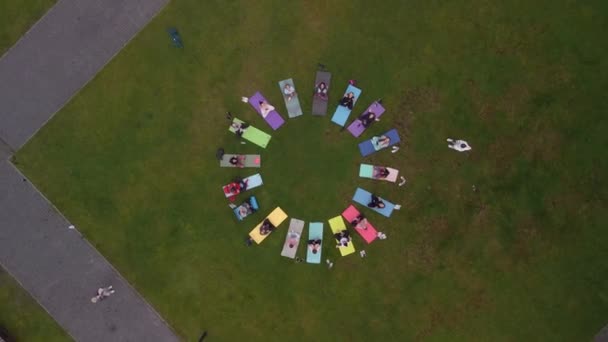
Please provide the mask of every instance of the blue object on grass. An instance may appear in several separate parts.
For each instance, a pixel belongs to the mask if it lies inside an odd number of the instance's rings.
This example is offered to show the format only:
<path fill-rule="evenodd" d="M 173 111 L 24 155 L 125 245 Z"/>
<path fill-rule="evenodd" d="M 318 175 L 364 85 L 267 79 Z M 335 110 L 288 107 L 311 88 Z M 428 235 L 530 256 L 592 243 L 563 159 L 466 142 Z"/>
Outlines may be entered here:
<path fill-rule="evenodd" d="M 180 34 L 179 33 L 176 28 L 168 28 L 167 31 L 174 45 L 175 46 L 179 48 L 183 48 L 183 45 Z"/>

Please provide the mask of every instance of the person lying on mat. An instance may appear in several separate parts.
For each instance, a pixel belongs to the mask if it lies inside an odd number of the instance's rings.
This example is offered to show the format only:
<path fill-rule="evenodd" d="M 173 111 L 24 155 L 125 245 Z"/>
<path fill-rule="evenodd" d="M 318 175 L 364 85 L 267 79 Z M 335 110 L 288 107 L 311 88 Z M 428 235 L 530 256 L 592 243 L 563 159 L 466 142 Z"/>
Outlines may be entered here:
<path fill-rule="evenodd" d="M 374 172 L 373 176 L 374 178 L 383 179 L 387 177 L 390 173 L 390 171 L 385 167 L 374 167 Z"/>
<path fill-rule="evenodd" d="M 353 92 L 349 92 L 343 97 L 339 104 L 342 106 L 347 107 L 347 108 L 352 110 L 355 98 L 354 94 Z"/>
<path fill-rule="evenodd" d="M 379 150 L 385 148 L 389 146 L 391 141 L 390 138 L 384 135 L 377 137 L 376 136 L 372 138 L 372 143 L 375 149 L 375 150 Z"/>
<path fill-rule="evenodd" d="M 241 137 L 249 125 L 250 124 L 245 123 L 233 122 L 230 126 L 234 129 L 237 136 Z"/>
<path fill-rule="evenodd" d="M 225 191 L 227 190 L 229 194 L 236 195 L 240 193 L 241 188 L 240 183 L 236 182 L 233 182 L 226 186 Z"/>
<path fill-rule="evenodd" d="M 248 179 L 243 179 L 237 178 L 236 177 L 235 182 L 238 183 L 239 189 L 241 191 L 245 191 L 247 188 L 248 184 Z"/>
<path fill-rule="evenodd" d="M 385 203 L 378 197 L 376 195 L 372 194 L 370 203 L 368 203 L 368 207 L 373 208 L 379 208 L 381 209 L 385 207 Z"/>
<path fill-rule="evenodd" d="M 295 88 L 291 85 L 289 84 L 285 84 L 283 91 L 284 94 L 287 99 L 287 101 L 291 101 L 291 100 L 296 94 Z"/>
<path fill-rule="evenodd" d="M 354 220 L 350 222 L 353 227 L 357 229 L 367 230 L 367 226 L 368 222 L 367 220 L 363 214 L 359 214 Z"/>
<path fill-rule="evenodd" d="M 275 226 L 267 219 L 265 219 L 259 229 L 260 229 L 260 235 L 267 235 L 272 232 L 275 228 Z"/>
<path fill-rule="evenodd" d="M 308 247 L 314 255 L 315 254 L 316 254 L 321 247 L 321 242 L 323 242 L 319 239 L 312 239 L 308 241 Z"/>
<path fill-rule="evenodd" d="M 327 99 L 328 88 L 325 82 L 321 82 L 315 87 L 314 94 L 314 95 L 324 100 L 328 100 Z"/>
<path fill-rule="evenodd" d="M 288 240 L 288 244 L 289 248 L 292 248 L 296 246 L 300 237 L 300 234 L 296 232 L 290 230 Z"/>
<path fill-rule="evenodd" d="M 239 208 L 239 215 L 243 218 L 247 217 L 249 214 L 253 213 L 253 209 L 251 205 L 249 203 L 245 202 Z"/>
<path fill-rule="evenodd" d="M 350 241 L 350 235 L 348 231 L 346 230 L 342 230 L 340 233 L 334 234 L 334 236 L 338 243 L 337 247 L 346 247 Z"/>
<path fill-rule="evenodd" d="M 272 111 L 276 109 L 265 100 L 264 101 L 260 101 L 259 104 L 260 113 L 262 114 L 263 118 L 267 118 L 265 117 Z"/>
<path fill-rule="evenodd" d="M 237 167 L 242 168 L 245 166 L 244 163 L 244 161 L 246 157 L 242 155 L 238 155 L 231 157 L 229 161 L 230 163 L 231 164 Z"/>
<path fill-rule="evenodd" d="M 379 120 L 374 112 L 370 111 L 363 114 L 358 118 L 361 122 L 361 125 L 366 128 L 368 127 L 374 122 Z"/>

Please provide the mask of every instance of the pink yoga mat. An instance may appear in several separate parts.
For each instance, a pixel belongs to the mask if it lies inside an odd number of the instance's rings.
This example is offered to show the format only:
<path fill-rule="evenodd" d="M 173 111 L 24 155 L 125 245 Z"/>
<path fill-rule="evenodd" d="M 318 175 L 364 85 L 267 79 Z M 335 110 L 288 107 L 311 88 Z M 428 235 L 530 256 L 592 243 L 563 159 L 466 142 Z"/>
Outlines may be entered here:
<path fill-rule="evenodd" d="M 368 244 L 375 240 L 377 236 L 377 230 L 373 226 L 368 219 L 367 229 L 357 229 L 353 227 L 353 229 L 357 231 Z M 350 226 L 350 222 L 354 220 L 360 213 L 352 204 L 342 213 L 342 215 Z"/>

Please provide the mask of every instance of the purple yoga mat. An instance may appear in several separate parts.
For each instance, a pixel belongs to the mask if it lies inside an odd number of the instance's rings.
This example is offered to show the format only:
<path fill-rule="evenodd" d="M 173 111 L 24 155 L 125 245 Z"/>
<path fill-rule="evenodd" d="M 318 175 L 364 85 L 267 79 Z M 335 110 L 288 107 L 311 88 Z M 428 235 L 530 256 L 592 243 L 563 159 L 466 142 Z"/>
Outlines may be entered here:
<path fill-rule="evenodd" d="M 350 133 L 355 137 L 359 137 L 366 129 L 359 118 L 357 118 L 347 128 Z M 376 114 L 376 118 L 380 118 L 383 113 L 385 112 L 385 108 L 379 103 L 375 101 L 360 115 L 362 115 L 371 111 Z"/>
<path fill-rule="evenodd" d="M 285 121 L 276 110 L 273 110 L 264 118 L 274 131 L 284 124 Z M 261 115 L 259 107 L 259 101 L 267 101 L 260 92 L 256 92 L 254 95 L 249 98 L 248 103 L 253 107 L 256 112 Z"/>

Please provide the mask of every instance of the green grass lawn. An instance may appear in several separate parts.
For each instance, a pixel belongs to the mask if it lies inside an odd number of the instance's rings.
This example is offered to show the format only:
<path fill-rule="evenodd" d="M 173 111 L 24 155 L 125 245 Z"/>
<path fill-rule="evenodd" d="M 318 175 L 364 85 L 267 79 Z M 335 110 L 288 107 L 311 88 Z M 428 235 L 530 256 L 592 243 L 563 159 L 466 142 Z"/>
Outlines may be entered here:
<path fill-rule="evenodd" d="M 26 0 L 16 1 L 6 0 L 0 2 L 0 56 L 6 52 L 41 16 L 57 1 L 55 0 Z"/>
<path fill-rule="evenodd" d="M 17 155 L 15 162 L 51 200 L 162 314 L 185 340 L 195 340 L 203 329 L 216 341 L 256 340 L 333 341 L 459 340 L 463 341 L 588 340 L 608 321 L 608 245 L 604 147 L 608 146 L 605 91 L 608 86 L 605 34 L 608 24 L 608 4 L 604 1 L 473 1 L 441 2 L 386 1 L 373 5 L 364 1 L 304 2 L 174 1 Z M 295 263 L 279 255 L 287 223 L 258 247 L 245 248 L 242 238 L 278 204 L 293 218 L 325 222 L 348 207 L 356 186 L 362 186 L 404 206 L 389 219 L 361 208 L 388 239 L 366 246 L 358 236 L 353 239 L 357 249 L 367 249 L 366 260 L 354 255 L 341 258 L 332 245 L 327 224 L 323 257 L 335 260 L 335 268 Z M 260 90 L 286 117 L 277 82 L 293 76 L 306 115 L 289 121 L 275 132 L 267 150 L 241 144 L 228 130 L 224 114 L 228 110 L 269 133 L 272 129 L 239 98 Z M 220 145 L 228 152 L 262 153 L 264 186 L 253 191 L 264 209 L 238 224 L 220 190 L 235 175 L 249 176 L 259 170 L 221 170 L 213 156 Z M 356 78 L 364 92 L 353 112 L 358 115 L 372 100 L 382 97 L 388 113 L 358 140 L 329 121 L 348 79 Z M 334 74 L 328 117 L 309 116 L 316 62 L 324 62 Z M 356 143 L 397 126 L 403 140 L 399 153 L 382 152 L 362 160 Z M 404 187 L 357 178 L 359 162 L 388 165 L 400 169 L 409 183 Z M 464 155 L 447 149 L 446 137 L 465 138 L 474 148 Z M 185 49 L 172 48 L 164 29 L 177 25 L 184 39 Z"/>
<path fill-rule="evenodd" d="M 54 320 L 53 321 L 10 275 L 0 268 L 0 328 L 5 329 L 8 334 L 17 341 L 46 341 L 50 342 L 59 341 L 69 341 L 70 339 Z"/>

